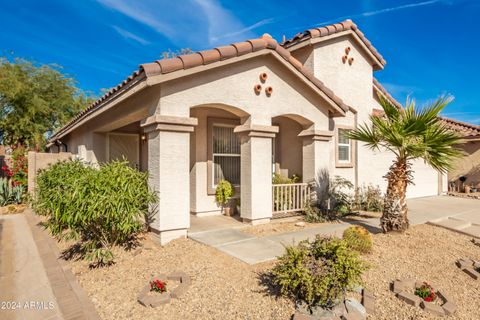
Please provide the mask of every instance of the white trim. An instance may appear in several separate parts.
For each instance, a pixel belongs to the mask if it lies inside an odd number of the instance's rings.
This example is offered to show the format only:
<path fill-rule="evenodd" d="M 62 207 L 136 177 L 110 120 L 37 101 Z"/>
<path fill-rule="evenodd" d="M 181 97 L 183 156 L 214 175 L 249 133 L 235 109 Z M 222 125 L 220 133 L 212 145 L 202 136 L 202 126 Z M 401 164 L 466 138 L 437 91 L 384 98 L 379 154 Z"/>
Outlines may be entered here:
<path fill-rule="evenodd" d="M 348 139 L 348 143 L 341 143 L 340 140 L 340 132 L 343 131 L 349 131 L 349 129 L 339 128 L 338 131 L 337 144 L 338 162 L 343 164 L 344 163 L 351 163 L 352 159 L 350 158 L 352 158 L 351 151 L 352 153 L 351 139 L 347 138 Z M 348 159 L 340 159 L 340 147 L 348 147 L 348 151 L 347 156 L 348 154 Z"/>

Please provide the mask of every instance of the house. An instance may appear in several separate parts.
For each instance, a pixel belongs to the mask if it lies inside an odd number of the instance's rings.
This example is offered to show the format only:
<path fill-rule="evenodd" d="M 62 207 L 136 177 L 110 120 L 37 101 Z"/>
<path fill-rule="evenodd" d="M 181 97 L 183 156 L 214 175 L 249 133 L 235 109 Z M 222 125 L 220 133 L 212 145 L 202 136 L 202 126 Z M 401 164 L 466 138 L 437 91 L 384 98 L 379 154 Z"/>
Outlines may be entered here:
<path fill-rule="evenodd" d="M 469 186 L 480 189 L 480 126 L 475 125 L 443 117 L 442 120 L 447 127 L 461 135 L 463 139 L 463 144 L 456 146 L 465 153 L 465 157 L 456 160 L 453 169 L 448 172 L 448 179 L 451 191 L 458 191 L 463 192 L 463 186 Z M 465 177 L 465 181 L 460 181 L 460 177 Z"/>
<path fill-rule="evenodd" d="M 272 194 L 272 171 L 291 176 L 295 174 L 301 176 L 300 186 L 316 179 L 318 172 L 324 168 L 333 176 L 339 174 L 358 186 L 369 184 L 387 186 L 383 178 L 394 158 L 386 152 L 372 152 L 345 137 L 344 133 L 369 120 L 369 115 L 381 108 L 378 101 L 378 95 L 394 100 L 373 76 L 373 72 L 383 70 L 386 61 L 351 20 L 299 33 L 292 39 L 279 43 L 266 34 L 259 38 L 177 57 L 143 64 L 130 76 L 77 116 L 52 136 L 49 143 L 51 152 L 69 151 L 86 161 L 95 163 L 125 156 L 133 166 L 150 172 L 149 184 L 159 193 L 159 202 L 152 228 L 162 243 L 185 236 L 190 222 L 190 214 L 211 215 L 222 213 L 214 198 L 215 186 L 220 179 L 225 178 L 235 185 L 240 196 L 241 219 L 254 224 L 269 222 L 272 217 L 274 199 L 280 193 Z M 409 190 L 408 197 L 432 196 L 446 191 L 446 177 L 419 161 L 414 164 L 415 184 Z M 302 189 L 295 189 L 293 193 L 297 199 L 303 199 Z"/>

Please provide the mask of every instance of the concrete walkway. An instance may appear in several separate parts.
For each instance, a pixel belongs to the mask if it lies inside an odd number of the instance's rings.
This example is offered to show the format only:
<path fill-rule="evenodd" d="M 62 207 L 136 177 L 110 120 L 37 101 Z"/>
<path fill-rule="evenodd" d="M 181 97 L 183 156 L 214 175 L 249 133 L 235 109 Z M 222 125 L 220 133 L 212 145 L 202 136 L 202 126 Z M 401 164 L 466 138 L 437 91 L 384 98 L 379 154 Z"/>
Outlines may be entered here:
<path fill-rule="evenodd" d="M 14 320 L 19 319 L 100 319 L 88 297 L 77 282 L 73 274 L 59 257 L 60 253 L 54 242 L 41 227 L 37 226 L 38 220 L 27 210 L 27 214 L 20 214 L 0 216 L 0 304 L 0 319 Z"/>
<path fill-rule="evenodd" d="M 201 243 L 214 247 L 221 251 L 239 259 L 249 264 L 254 264 L 272 260 L 283 254 L 286 246 L 298 243 L 303 240 L 312 239 L 318 234 L 329 236 L 340 236 L 347 227 L 354 223 L 365 226 L 373 232 L 379 232 L 378 223 L 378 219 L 365 219 L 363 220 L 347 221 L 325 225 L 319 227 L 307 228 L 294 232 L 272 235 L 260 238 L 242 232 L 241 228 L 246 226 L 244 224 L 223 228 L 219 228 L 213 227 L 213 230 L 193 231 L 189 231 L 188 237 Z M 196 218 L 199 219 L 205 219 L 205 221 L 212 221 L 212 217 Z M 229 219 L 225 216 L 224 219 Z"/>
<path fill-rule="evenodd" d="M 228 217 L 219 216 L 217 217 L 206 217 L 202 218 L 192 217 L 192 227 L 187 235 L 192 239 L 215 248 L 249 264 L 254 264 L 272 260 L 284 253 L 284 247 L 308 239 L 314 238 L 317 234 L 341 236 L 344 230 L 352 224 L 362 225 L 372 233 L 381 232 L 378 219 L 346 220 L 340 222 L 313 228 L 308 228 L 294 232 L 274 235 L 258 238 L 240 231 L 245 225 L 238 221 Z M 457 219 L 466 219 L 469 223 L 461 225 L 468 231 L 477 232 L 480 236 L 480 200 L 442 196 L 413 199 L 408 201 L 409 211 L 409 217 L 411 225 L 421 224 L 433 221 L 441 221 L 453 217 Z M 476 226 L 470 222 L 479 223 Z"/>

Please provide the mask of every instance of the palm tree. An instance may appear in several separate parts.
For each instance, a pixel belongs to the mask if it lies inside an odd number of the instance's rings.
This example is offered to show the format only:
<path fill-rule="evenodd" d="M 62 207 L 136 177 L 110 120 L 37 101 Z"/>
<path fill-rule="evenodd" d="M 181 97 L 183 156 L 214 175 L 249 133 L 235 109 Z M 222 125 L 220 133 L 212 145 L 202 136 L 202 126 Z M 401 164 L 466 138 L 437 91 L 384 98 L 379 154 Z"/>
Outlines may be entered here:
<path fill-rule="evenodd" d="M 405 231 L 409 225 L 407 214 L 406 192 L 408 183 L 413 183 L 411 165 L 413 160 L 422 159 L 432 167 L 440 172 L 445 173 L 451 168 L 454 159 L 461 156 L 462 152 L 454 148 L 453 145 L 460 143 L 461 139 L 457 134 L 445 127 L 439 118 L 439 113 L 453 100 L 448 95 L 439 98 L 431 104 L 419 109 L 415 107 L 415 101 L 408 98 L 404 109 L 395 106 L 385 98 L 380 97 L 380 102 L 385 112 L 385 116 L 370 116 L 371 125 L 364 124 L 347 134 L 352 139 L 364 142 L 369 149 L 376 150 L 386 149 L 395 155 L 395 159 L 385 177 L 388 182 L 383 212 L 381 219 L 381 226 L 384 232 L 395 231 Z"/>

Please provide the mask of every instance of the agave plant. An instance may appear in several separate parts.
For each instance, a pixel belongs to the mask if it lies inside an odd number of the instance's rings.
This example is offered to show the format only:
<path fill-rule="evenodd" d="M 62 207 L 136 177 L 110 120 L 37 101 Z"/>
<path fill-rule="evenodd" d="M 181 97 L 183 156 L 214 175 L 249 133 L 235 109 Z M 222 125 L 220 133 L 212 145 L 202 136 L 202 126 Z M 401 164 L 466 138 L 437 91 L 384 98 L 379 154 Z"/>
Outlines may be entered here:
<path fill-rule="evenodd" d="M 11 201 L 13 194 L 13 190 L 9 181 L 7 178 L 0 178 L 0 206 L 4 206 L 11 203 L 9 202 Z"/>
<path fill-rule="evenodd" d="M 0 206 L 5 206 L 11 204 L 17 204 L 21 203 L 23 198 L 24 192 L 24 187 L 20 185 L 12 186 L 11 181 L 5 177 L 0 179 Z"/>
<path fill-rule="evenodd" d="M 371 125 L 365 124 L 347 134 L 352 139 L 364 142 L 367 147 L 373 150 L 387 150 L 395 154 L 395 159 L 385 177 L 388 182 L 381 224 L 383 231 L 405 231 L 409 225 L 407 214 L 406 192 L 408 184 L 413 182 L 411 165 L 413 160 L 422 159 L 429 165 L 440 172 L 445 173 L 452 167 L 453 161 L 463 153 L 452 146 L 461 143 L 461 138 L 454 132 L 448 129 L 440 120 L 439 113 L 452 101 L 451 97 L 445 96 L 422 108 L 416 108 L 414 100 L 407 99 L 405 109 L 398 108 L 384 98 L 379 99 L 386 115 L 380 117 L 372 115 L 370 119 Z"/>

